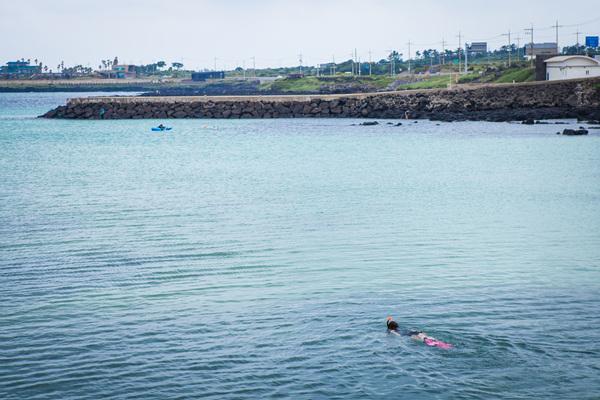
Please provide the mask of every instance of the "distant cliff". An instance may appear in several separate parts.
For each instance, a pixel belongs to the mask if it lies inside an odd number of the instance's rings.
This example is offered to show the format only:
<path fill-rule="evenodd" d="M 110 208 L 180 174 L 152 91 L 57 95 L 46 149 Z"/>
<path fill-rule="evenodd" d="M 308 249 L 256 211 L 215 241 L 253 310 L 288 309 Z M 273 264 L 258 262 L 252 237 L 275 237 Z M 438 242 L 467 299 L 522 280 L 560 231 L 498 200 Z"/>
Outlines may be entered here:
<path fill-rule="evenodd" d="M 600 119 L 600 79 L 585 79 L 564 81 L 475 86 L 469 87 L 460 86 L 453 89 L 389 92 L 367 94 L 292 96 L 249 96 L 135 97 L 99 97 L 72 99 L 65 105 L 50 111 L 42 116 L 48 118 L 87 119 L 181 118 L 288 118 L 292 117 L 345 118 L 351 117 L 368 118 L 426 118 L 438 120 L 482 120 L 497 121 L 578 117 L 592 119 Z"/>

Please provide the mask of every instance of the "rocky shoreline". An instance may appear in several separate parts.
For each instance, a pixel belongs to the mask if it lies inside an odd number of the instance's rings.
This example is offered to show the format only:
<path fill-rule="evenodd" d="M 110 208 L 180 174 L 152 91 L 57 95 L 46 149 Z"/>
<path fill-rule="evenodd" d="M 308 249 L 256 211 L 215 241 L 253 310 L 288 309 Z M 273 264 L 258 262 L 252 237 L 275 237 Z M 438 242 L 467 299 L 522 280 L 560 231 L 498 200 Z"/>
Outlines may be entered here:
<path fill-rule="evenodd" d="M 445 121 L 472 120 L 497 121 L 558 119 L 559 118 L 600 119 L 600 79 L 584 79 L 563 81 L 479 86 L 439 90 L 408 91 L 365 94 L 306 96 L 224 96 L 216 97 L 202 96 L 180 97 L 97 97 L 72 99 L 66 104 L 48 112 L 41 117 L 48 118 L 83 119 L 244 118 L 394 118 L 427 119 Z"/>

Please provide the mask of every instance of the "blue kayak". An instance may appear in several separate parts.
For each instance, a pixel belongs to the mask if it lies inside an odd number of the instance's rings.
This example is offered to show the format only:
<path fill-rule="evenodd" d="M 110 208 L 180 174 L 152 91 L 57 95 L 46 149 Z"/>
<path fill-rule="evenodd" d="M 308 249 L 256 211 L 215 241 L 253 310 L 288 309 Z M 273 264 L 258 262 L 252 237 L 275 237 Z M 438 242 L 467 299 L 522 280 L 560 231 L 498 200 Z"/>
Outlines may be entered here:
<path fill-rule="evenodd" d="M 152 127 L 151 130 L 154 131 L 169 131 L 173 128 L 169 127 L 166 127 L 162 128 L 158 127 Z"/>

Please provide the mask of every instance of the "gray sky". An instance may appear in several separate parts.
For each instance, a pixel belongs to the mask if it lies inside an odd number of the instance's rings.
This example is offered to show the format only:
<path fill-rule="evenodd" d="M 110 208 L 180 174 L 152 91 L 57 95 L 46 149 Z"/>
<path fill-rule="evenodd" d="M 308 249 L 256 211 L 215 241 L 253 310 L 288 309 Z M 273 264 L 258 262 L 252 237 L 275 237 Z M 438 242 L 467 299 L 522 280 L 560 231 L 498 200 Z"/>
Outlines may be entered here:
<path fill-rule="evenodd" d="M 187 68 L 212 68 L 216 56 L 218 69 L 241 65 L 252 66 L 251 58 L 255 55 L 257 67 L 276 65 L 298 65 L 298 55 L 302 53 L 304 65 L 329 62 L 334 55 L 337 61 L 348 59 L 356 47 L 361 59 L 367 61 L 371 49 L 373 61 L 384 57 L 391 48 L 407 55 L 407 41 L 415 42 L 412 50 L 426 47 L 441 48 L 442 37 L 449 43 L 447 47 L 457 48 L 459 30 L 467 41 L 487 40 L 493 48 L 505 43 L 507 38 L 498 35 L 510 29 L 525 42 L 527 36 L 523 29 L 533 24 L 535 29 L 535 41 L 554 41 L 555 32 L 550 28 L 558 18 L 559 24 L 570 25 L 560 30 L 560 45 L 575 43 L 578 23 L 582 36 L 600 33 L 600 10 L 598 0 L 517 0 L 490 1 L 478 0 L 420 0 L 416 1 L 392 0 L 298 0 L 294 1 L 256 0 L 120 0 L 0 0 L 0 62 L 18 58 L 39 58 L 52 69 L 63 59 L 67 65 L 82 64 L 96 68 L 102 59 L 118 57 L 122 63 L 149 63 L 159 60 L 183 62 Z"/>

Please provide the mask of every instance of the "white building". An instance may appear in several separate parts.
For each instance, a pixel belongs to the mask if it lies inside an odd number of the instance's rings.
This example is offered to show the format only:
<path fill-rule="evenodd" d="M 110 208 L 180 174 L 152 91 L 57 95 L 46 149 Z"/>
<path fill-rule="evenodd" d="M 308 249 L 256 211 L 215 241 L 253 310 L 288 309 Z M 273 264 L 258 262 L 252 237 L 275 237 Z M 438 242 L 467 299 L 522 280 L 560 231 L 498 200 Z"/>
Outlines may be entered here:
<path fill-rule="evenodd" d="M 596 59 L 580 55 L 572 55 L 570 56 L 557 56 L 545 60 L 546 66 L 546 79 L 551 81 L 556 80 L 572 79 L 594 77 L 600 77 L 600 61 Z"/>

